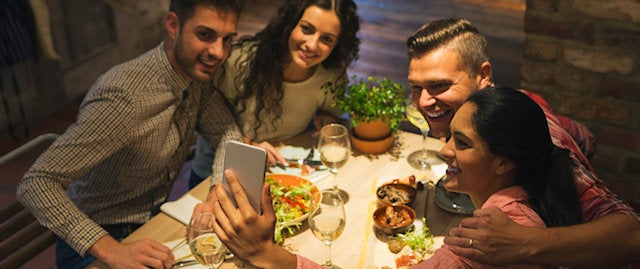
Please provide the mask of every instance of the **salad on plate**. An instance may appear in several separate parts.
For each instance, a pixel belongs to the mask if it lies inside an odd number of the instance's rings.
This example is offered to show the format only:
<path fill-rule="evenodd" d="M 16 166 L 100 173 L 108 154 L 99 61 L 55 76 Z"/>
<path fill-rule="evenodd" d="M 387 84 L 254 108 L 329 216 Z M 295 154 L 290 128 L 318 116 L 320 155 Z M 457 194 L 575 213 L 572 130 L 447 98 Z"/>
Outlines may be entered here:
<path fill-rule="evenodd" d="M 282 174 L 270 174 L 265 177 L 265 181 L 271 185 L 270 189 L 273 207 L 276 218 L 276 224 L 274 237 L 276 242 L 280 244 L 284 241 L 284 237 L 283 233 L 285 230 L 288 234 L 292 234 L 301 227 L 302 223 L 307 217 L 309 213 L 311 205 L 311 198 L 313 193 L 318 192 L 318 188 L 314 184 L 303 178 L 297 176 Z"/>

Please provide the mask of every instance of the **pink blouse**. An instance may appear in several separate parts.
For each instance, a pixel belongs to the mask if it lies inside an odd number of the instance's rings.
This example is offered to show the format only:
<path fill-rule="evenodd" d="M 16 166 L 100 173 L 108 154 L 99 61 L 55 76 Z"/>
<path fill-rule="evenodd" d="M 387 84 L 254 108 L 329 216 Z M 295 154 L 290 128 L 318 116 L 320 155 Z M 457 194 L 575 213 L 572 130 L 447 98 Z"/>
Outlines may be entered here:
<path fill-rule="evenodd" d="M 296 255 L 297 259 L 297 264 L 296 269 L 324 269 L 324 267 L 310 260 L 299 255 Z"/>
<path fill-rule="evenodd" d="M 523 226 L 532 227 L 546 227 L 543 221 L 536 212 L 523 203 L 529 197 L 521 186 L 513 186 L 501 190 L 495 193 L 483 204 L 482 208 L 497 207 L 505 213 L 515 222 Z M 513 264 L 506 267 L 498 267 L 482 263 L 478 261 L 459 256 L 453 253 L 446 244 L 442 248 L 438 249 L 430 259 L 424 261 L 417 265 L 412 267 L 413 269 L 434 268 L 555 268 L 557 267 L 540 264 L 524 263 Z"/>

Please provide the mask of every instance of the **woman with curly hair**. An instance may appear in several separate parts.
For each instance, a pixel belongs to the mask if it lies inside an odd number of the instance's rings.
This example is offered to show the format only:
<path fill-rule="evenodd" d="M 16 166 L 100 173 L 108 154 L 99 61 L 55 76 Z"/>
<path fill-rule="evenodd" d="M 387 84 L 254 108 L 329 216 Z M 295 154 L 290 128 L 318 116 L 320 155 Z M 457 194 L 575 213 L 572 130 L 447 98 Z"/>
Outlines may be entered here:
<path fill-rule="evenodd" d="M 253 36 L 243 37 L 233 47 L 229 57 L 222 69 L 217 72 L 213 82 L 226 97 L 244 136 L 253 144 L 267 149 L 270 154 L 269 163 L 286 162 L 268 141 L 272 142 L 290 138 L 304 131 L 312 121 L 317 130 L 324 124 L 335 121 L 334 117 L 341 112 L 331 107 L 332 95 L 326 92 L 323 86 L 341 79 L 346 79 L 346 68 L 357 58 L 360 41 L 356 35 L 359 29 L 359 21 L 356 4 L 351 0 L 287 0 L 264 29 Z M 197 143 L 190 181 L 190 189 L 212 173 L 211 166 L 214 152 L 203 138 L 199 137 Z M 216 171 L 216 178 L 220 178 L 218 174 L 223 171 Z"/>

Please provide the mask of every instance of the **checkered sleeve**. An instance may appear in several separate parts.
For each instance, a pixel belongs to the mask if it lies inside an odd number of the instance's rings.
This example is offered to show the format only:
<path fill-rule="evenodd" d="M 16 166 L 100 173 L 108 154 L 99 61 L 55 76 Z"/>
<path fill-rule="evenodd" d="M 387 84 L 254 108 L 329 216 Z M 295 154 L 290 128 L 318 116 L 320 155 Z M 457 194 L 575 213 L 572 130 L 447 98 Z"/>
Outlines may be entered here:
<path fill-rule="evenodd" d="M 70 184 L 91 169 L 111 156 L 123 146 L 130 137 L 130 133 L 133 123 L 134 110 L 131 99 L 123 90 L 114 88 L 94 91 L 89 93 L 81 105 L 77 121 L 39 157 L 22 179 L 17 191 L 17 195 L 21 203 L 32 210 L 37 220 L 67 242 L 75 250 L 82 255 L 99 239 L 108 233 L 80 210 L 68 196 L 66 190 Z"/>
<path fill-rule="evenodd" d="M 227 142 L 232 140 L 239 141 L 243 141 L 243 137 L 241 133 L 234 117 L 231 113 L 226 103 L 226 99 L 222 93 L 212 88 L 203 90 L 203 100 L 201 103 L 200 117 L 198 123 L 198 131 L 208 142 L 210 146 L 216 145 L 216 150 L 212 168 L 211 183 L 212 185 L 222 178 L 224 150 Z"/>

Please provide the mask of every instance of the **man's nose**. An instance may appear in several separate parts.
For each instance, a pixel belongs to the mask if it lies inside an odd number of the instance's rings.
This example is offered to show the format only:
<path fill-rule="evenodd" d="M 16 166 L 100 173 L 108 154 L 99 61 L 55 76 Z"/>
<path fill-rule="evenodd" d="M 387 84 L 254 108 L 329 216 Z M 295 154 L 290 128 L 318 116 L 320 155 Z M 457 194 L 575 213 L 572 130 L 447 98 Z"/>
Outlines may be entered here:
<path fill-rule="evenodd" d="M 435 105 L 436 101 L 436 100 L 426 89 L 422 89 L 419 96 L 418 103 L 419 107 L 427 107 Z"/>
<path fill-rule="evenodd" d="M 224 42 L 222 38 L 218 38 L 208 46 L 208 54 L 216 58 L 216 59 L 220 59 L 223 57 L 225 49 Z"/>

